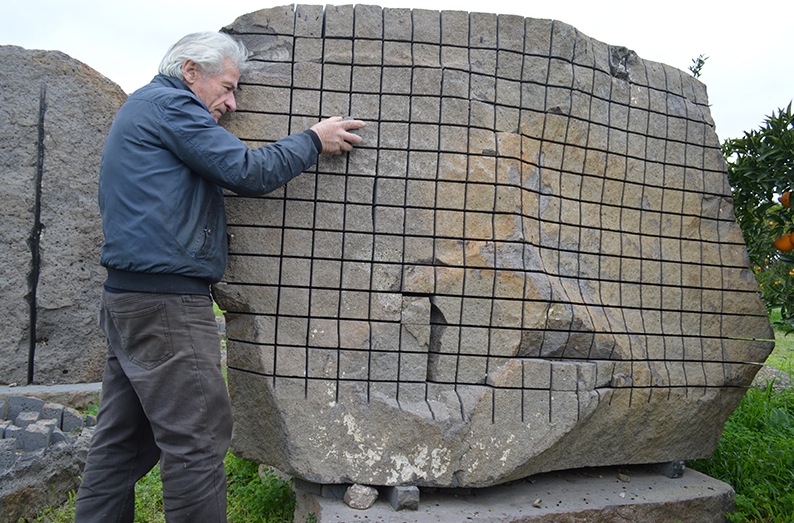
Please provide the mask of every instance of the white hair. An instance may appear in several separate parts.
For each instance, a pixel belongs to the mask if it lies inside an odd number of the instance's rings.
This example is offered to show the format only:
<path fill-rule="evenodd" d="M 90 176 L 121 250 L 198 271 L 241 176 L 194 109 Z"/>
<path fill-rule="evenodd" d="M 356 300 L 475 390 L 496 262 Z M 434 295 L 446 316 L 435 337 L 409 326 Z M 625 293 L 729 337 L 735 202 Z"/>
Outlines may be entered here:
<path fill-rule="evenodd" d="M 190 60 L 196 63 L 200 71 L 208 76 L 222 74 L 225 61 L 230 58 L 242 75 L 245 68 L 249 54 L 244 44 L 225 33 L 217 32 L 202 32 L 187 34 L 171 47 L 162 60 L 159 66 L 159 73 L 166 76 L 178 78 L 184 80 L 182 72 L 182 66 L 185 60 Z"/>

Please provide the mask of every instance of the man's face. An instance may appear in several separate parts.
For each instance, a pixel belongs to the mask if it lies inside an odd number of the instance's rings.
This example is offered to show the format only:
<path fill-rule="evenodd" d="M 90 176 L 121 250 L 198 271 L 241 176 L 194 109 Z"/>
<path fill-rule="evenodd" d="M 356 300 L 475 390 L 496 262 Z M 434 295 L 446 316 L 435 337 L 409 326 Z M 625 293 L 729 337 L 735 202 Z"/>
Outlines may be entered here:
<path fill-rule="evenodd" d="M 240 74 L 238 69 L 231 60 L 226 60 L 223 70 L 220 74 L 212 76 L 204 75 L 194 61 L 186 60 L 183 64 L 183 73 L 184 81 L 194 93 L 208 108 L 216 122 L 227 112 L 236 110 L 235 92 L 237 88 Z"/>

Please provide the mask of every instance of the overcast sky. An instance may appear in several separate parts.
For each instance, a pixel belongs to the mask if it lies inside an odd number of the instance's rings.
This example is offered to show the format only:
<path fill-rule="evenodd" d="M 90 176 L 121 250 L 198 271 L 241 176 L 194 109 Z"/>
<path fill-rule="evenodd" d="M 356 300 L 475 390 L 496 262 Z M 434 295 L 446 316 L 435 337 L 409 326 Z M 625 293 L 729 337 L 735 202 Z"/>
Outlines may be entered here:
<path fill-rule="evenodd" d="M 742 136 L 744 132 L 760 127 L 765 117 L 788 104 L 794 97 L 794 67 L 791 26 L 794 15 L 794 0 L 742 2 L 745 7 L 741 12 L 735 1 L 669 0 L 655 2 L 594 0 L 492 0 L 475 2 L 471 0 L 382 0 L 365 3 L 381 6 L 514 14 L 526 17 L 556 19 L 572 25 L 584 34 L 606 43 L 631 48 L 643 59 L 666 63 L 687 72 L 694 58 L 702 54 L 708 57 L 701 78 L 707 86 L 712 113 L 720 140 Z M 150 80 L 167 48 L 185 34 L 196 31 L 217 30 L 232 23 L 241 14 L 289 3 L 270 0 L 194 0 L 137 0 L 133 2 L 118 2 L 110 0 L 16 0 L 5 4 L 0 13 L 0 45 L 16 45 L 29 49 L 59 50 L 84 63 L 111 79 L 129 93 Z M 323 5 L 327 2 L 298 2 Z"/>

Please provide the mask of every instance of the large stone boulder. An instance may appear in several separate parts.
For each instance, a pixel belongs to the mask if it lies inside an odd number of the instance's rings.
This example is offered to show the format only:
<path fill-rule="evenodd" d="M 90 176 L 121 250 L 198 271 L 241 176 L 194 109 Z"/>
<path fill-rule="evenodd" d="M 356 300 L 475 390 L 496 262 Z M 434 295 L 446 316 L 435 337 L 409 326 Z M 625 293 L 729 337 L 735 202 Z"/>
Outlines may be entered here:
<path fill-rule="evenodd" d="M 306 128 L 321 117 L 350 114 L 367 122 L 362 146 L 348 156 L 321 160 L 317 167 L 264 198 L 227 196 L 231 255 L 226 278 L 215 295 L 228 312 L 229 384 L 236 417 L 233 450 L 306 480 L 321 483 L 482 487 L 558 468 L 663 462 L 707 456 L 714 450 L 723 426 L 771 348 L 770 329 L 732 209 L 731 194 L 703 83 L 678 69 L 641 59 L 630 50 L 601 43 L 558 21 L 466 12 L 297 5 L 262 10 L 240 17 L 228 28 L 253 50 L 254 69 L 242 80 L 238 111 L 223 124 L 256 147 Z"/>
<path fill-rule="evenodd" d="M 33 382 L 42 384 L 87 382 L 101 379 L 106 343 L 95 319 L 104 273 L 98 263 L 102 234 L 97 202 L 97 183 L 100 156 L 105 137 L 114 116 L 126 96 L 119 87 L 92 69 L 60 52 L 27 50 L 12 46 L 0 46 L 0 159 L 3 181 L 0 191 L 0 213 L 5 225 L 0 233 L 5 247 L 0 255 L 0 290 L 6 312 L 0 331 L 5 345 L 0 355 L 0 383 L 27 383 L 31 353 L 33 357 Z"/>

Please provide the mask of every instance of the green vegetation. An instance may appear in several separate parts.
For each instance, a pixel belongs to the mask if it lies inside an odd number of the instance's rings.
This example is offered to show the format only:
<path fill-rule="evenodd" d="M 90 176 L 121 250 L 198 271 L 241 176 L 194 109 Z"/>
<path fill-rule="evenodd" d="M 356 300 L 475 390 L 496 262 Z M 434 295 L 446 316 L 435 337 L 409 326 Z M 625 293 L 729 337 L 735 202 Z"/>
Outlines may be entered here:
<path fill-rule="evenodd" d="M 771 381 L 767 386 L 751 388 L 727 423 L 716 451 L 710 459 L 690 462 L 688 466 L 730 484 L 736 492 L 734 512 L 728 515 L 729 520 L 736 523 L 762 522 L 767 523 L 791 523 L 794 519 L 794 442 L 794 388 L 776 389 Z"/>
<path fill-rule="evenodd" d="M 735 214 L 743 234 L 762 298 L 770 314 L 770 321 L 775 328 L 776 347 L 765 363 L 790 374 L 794 366 L 794 242 L 794 218 L 791 211 L 794 188 L 794 115 L 790 104 L 767 117 L 759 129 L 747 132 L 741 138 L 725 140 L 721 148 L 728 164 L 728 176 L 732 189 Z M 710 459 L 693 461 L 689 466 L 730 484 L 736 492 L 736 510 L 728 516 L 731 522 L 791 523 L 794 518 L 794 388 L 771 381 L 765 385 L 751 388 L 727 422 L 717 449 Z M 699 73 L 703 61 L 692 60 Z"/>
<path fill-rule="evenodd" d="M 259 465 L 228 453 L 225 460 L 227 472 L 228 504 L 228 518 L 230 523 L 292 523 L 295 502 L 295 498 L 289 481 L 279 478 L 271 469 L 264 469 L 260 477 Z M 164 523 L 162 489 L 159 467 L 155 467 L 152 471 L 139 481 L 136 487 L 135 523 Z M 73 493 L 65 504 L 45 510 L 31 523 L 71 523 L 74 517 L 75 497 Z"/>
<path fill-rule="evenodd" d="M 730 484 L 736 492 L 736 510 L 727 516 L 733 523 L 791 523 L 794 519 L 794 400 L 794 388 L 778 386 L 774 381 L 749 389 L 737 409 L 727 421 L 717 449 L 710 459 L 691 461 L 688 466 Z M 789 374 L 794 368 L 794 335 L 776 329 L 776 346 L 766 363 Z M 780 311 L 776 309 L 770 313 L 770 319 L 773 323 L 780 318 Z"/>
<path fill-rule="evenodd" d="M 766 364 L 781 370 L 789 374 L 794 374 L 794 336 L 791 334 L 786 335 L 781 332 L 776 334 L 776 348 L 766 361 Z"/>
<path fill-rule="evenodd" d="M 229 498 L 228 515 L 230 523 L 261 523 L 292 522 L 295 503 L 295 497 L 289 482 L 281 478 L 271 469 L 264 468 L 260 477 L 259 468 L 257 464 L 229 454 L 226 461 L 228 481 L 228 494 Z"/>
<path fill-rule="evenodd" d="M 708 57 L 702 54 L 701 54 L 696 58 L 692 60 L 692 64 L 688 68 L 691 73 L 693 77 L 697 78 L 701 77 L 703 68 Z"/>
<path fill-rule="evenodd" d="M 743 233 L 751 263 L 759 284 L 762 298 L 769 310 L 780 309 L 780 320 L 775 324 L 785 330 L 794 330 L 794 245 L 791 234 L 794 230 L 794 219 L 790 207 L 792 203 L 790 197 L 794 188 L 794 115 L 790 102 L 786 109 L 781 109 L 766 118 L 763 125 L 757 130 L 746 132 L 742 138 L 726 139 L 722 146 L 722 151 L 728 163 L 728 177 L 732 190 L 735 215 Z"/>
<path fill-rule="evenodd" d="M 775 329 L 775 347 L 772 353 L 766 360 L 766 364 L 781 370 L 789 374 L 794 374 L 794 334 L 784 329 Z M 781 316 L 780 309 L 775 309 L 770 312 L 770 323 L 779 325 L 781 322 Z"/>

